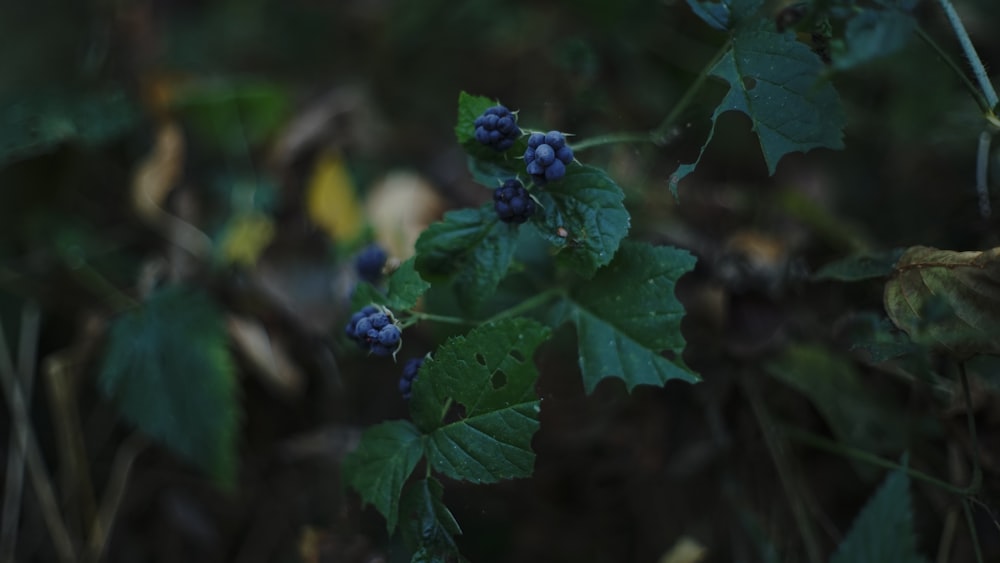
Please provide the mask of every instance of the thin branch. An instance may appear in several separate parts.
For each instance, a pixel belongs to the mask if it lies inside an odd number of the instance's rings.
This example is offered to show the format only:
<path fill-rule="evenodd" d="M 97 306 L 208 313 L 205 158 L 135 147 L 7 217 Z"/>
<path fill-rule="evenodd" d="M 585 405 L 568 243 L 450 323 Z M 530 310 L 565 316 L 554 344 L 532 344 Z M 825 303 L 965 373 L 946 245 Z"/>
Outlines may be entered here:
<path fill-rule="evenodd" d="M 116 518 L 126 491 L 131 470 L 135 460 L 148 444 L 148 440 L 137 432 L 130 435 L 119 448 L 114 459 L 107 487 L 103 497 L 97 517 L 93 523 L 90 535 L 88 560 L 95 563 L 102 560 Z"/>
<path fill-rule="evenodd" d="M 1000 101 L 986 70 L 974 47 L 966 29 L 950 0 L 939 0 L 939 1 L 963 50 L 988 104 L 989 113 L 992 113 Z"/>
<path fill-rule="evenodd" d="M 991 131 L 987 130 L 980 134 L 977 154 L 976 177 L 976 188 L 979 200 L 979 208 L 981 217 L 988 218 L 991 216 L 991 206 L 988 182 L 988 171 L 989 165 L 990 147 L 993 135 Z"/>

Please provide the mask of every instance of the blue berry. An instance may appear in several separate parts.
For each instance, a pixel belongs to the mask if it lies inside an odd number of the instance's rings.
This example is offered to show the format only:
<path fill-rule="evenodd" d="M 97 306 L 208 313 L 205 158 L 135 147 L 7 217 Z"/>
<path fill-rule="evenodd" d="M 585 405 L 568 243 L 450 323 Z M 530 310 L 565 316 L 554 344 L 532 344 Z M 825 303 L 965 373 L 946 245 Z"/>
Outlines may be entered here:
<path fill-rule="evenodd" d="M 412 386 L 417 379 L 419 370 L 424 361 L 424 358 L 414 358 L 407 361 L 403 369 L 402 375 L 399 381 L 399 390 L 404 399 L 409 400 L 412 395 Z"/>
<path fill-rule="evenodd" d="M 498 105 L 488 109 L 474 121 L 474 137 L 479 143 L 487 146 L 497 151 L 502 152 L 512 147 L 517 138 L 521 136 L 521 131 L 516 124 L 516 115 L 504 106 Z"/>
<path fill-rule="evenodd" d="M 388 258 L 388 254 L 383 248 L 376 244 L 370 244 L 359 253 L 355 260 L 355 267 L 361 279 L 374 284 L 379 281 L 382 275 L 382 271 Z"/>
<path fill-rule="evenodd" d="M 527 172 L 537 184 L 541 185 L 551 181 L 556 181 L 565 176 L 566 166 L 572 162 L 574 157 L 572 149 L 567 145 L 564 134 L 554 130 L 544 134 L 537 132 L 529 135 L 528 148 L 524 154 Z"/>
<path fill-rule="evenodd" d="M 365 317 L 358 321 L 355 326 L 355 333 L 359 338 L 363 338 L 370 330 L 373 330 L 373 328 L 370 317 Z"/>
<path fill-rule="evenodd" d="M 378 332 L 378 343 L 384 346 L 391 347 L 395 346 L 401 340 L 401 333 L 399 328 L 394 325 L 387 325 Z"/>
<path fill-rule="evenodd" d="M 510 179 L 494 191 L 494 208 L 500 220 L 509 223 L 521 224 L 525 222 L 534 214 L 536 205 L 521 182 L 515 179 Z"/>
<path fill-rule="evenodd" d="M 371 322 L 372 328 L 379 330 L 389 324 L 389 318 L 385 313 L 379 312 L 369 316 L 368 318 Z"/>

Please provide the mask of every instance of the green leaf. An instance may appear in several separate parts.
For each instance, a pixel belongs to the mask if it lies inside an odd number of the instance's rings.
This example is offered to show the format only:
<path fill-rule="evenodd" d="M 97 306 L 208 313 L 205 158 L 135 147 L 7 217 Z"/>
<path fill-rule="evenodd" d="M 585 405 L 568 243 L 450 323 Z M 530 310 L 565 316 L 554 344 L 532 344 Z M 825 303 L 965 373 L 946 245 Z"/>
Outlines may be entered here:
<path fill-rule="evenodd" d="M 421 234 L 416 243 L 416 255 L 415 269 L 426 279 L 452 279 L 458 301 L 463 308 L 472 309 L 492 295 L 507 272 L 515 251 L 517 236 L 517 226 L 499 221 L 491 203 L 487 203 L 477 209 L 462 209 L 446 213 L 443 221 L 432 224 Z"/>
<path fill-rule="evenodd" d="M 611 261 L 628 232 L 630 225 L 630 217 L 623 203 L 624 195 L 620 187 L 602 170 L 588 166 L 570 165 L 564 179 L 546 185 L 544 189 L 536 189 L 532 193 L 540 204 L 540 208 L 532 218 L 532 223 L 542 236 L 559 250 L 559 259 L 584 277 L 591 277 L 598 269 Z"/>
<path fill-rule="evenodd" d="M 172 102 L 173 108 L 190 124 L 193 134 L 207 145 L 231 155 L 245 156 L 248 144 L 252 146 L 268 140 L 285 121 L 290 111 L 291 105 L 288 94 L 285 89 L 267 82 L 218 80 L 214 81 L 193 82 L 177 92 Z"/>
<path fill-rule="evenodd" d="M 520 158 L 528 147 L 525 135 L 518 139 L 510 149 L 500 152 L 479 143 L 474 137 L 474 121 L 486 110 L 500 103 L 485 97 L 471 95 L 463 91 L 459 94 L 458 109 L 458 117 L 455 130 L 457 140 L 469 156 L 469 168 L 478 182 L 488 187 L 495 187 L 497 178 L 514 177 L 524 170 L 524 162 Z"/>
<path fill-rule="evenodd" d="M 363 433 L 357 449 L 345 457 L 342 466 L 344 480 L 361 495 L 364 502 L 372 504 L 386 518 L 388 531 L 392 533 L 398 521 L 403 485 L 423 455 L 420 431 L 409 421 L 398 420 L 381 423 L 370 428 Z"/>
<path fill-rule="evenodd" d="M 65 141 L 78 140 L 89 145 L 95 145 L 108 140 L 124 132 L 135 123 L 138 115 L 134 105 L 121 91 L 90 93 L 75 93 L 71 96 L 39 95 L 0 105 L 0 166 L 45 152 Z"/>
<path fill-rule="evenodd" d="M 881 57 L 887 56 L 901 49 L 910 39 L 916 26 L 916 20 L 913 15 L 894 9 L 881 10 L 867 9 L 850 19 L 847 24 L 844 40 L 833 45 L 832 56 L 834 67 L 841 70 L 849 69 Z"/>
<path fill-rule="evenodd" d="M 233 484 L 236 473 L 236 427 L 239 410 L 225 324 L 214 303 L 203 293 L 175 286 L 155 292 L 139 310 L 125 314 L 114 322 L 99 381 L 102 391 L 115 399 L 123 416 L 145 433 L 161 441 L 174 452 L 198 465 L 224 485 Z"/>
<path fill-rule="evenodd" d="M 443 502 L 443 487 L 436 479 L 428 478 L 411 483 L 403 493 L 400 510 L 403 524 L 401 528 L 404 544 L 415 553 L 413 561 L 445 561 L 460 557 L 454 536 L 462 533 L 457 521 Z"/>
<path fill-rule="evenodd" d="M 451 478 L 476 482 L 488 482 L 530 476 L 535 456 L 529 444 L 538 426 L 539 403 L 534 387 L 538 374 L 532 359 L 535 350 L 550 334 L 547 328 L 524 317 L 501 320 L 478 327 L 466 335 L 450 339 L 435 352 L 433 358 L 425 361 L 414 384 L 411 411 L 414 421 L 426 434 L 425 443 L 426 455 L 433 468 Z M 456 422 L 447 422 L 446 415 L 452 402 L 461 406 L 463 411 Z"/>
<path fill-rule="evenodd" d="M 352 310 L 356 311 L 365 306 L 373 303 L 386 306 L 394 312 L 406 310 L 413 308 L 419 299 L 431 285 L 424 281 L 416 271 L 414 258 L 410 258 L 402 263 L 388 278 L 387 291 L 385 295 L 371 284 L 366 282 L 359 282 L 352 296 Z"/>
<path fill-rule="evenodd" d="M 758 11 L 764 0 L 722 0 L 718 2 L 713 2 L 693 0 L 687 0 L 688 5 L 693 9 L 691 10 L 710 26 L 718 30 L 724 31 L 733 28 L 737 24 Z"/>
<path fill-rule="evenodd" d="M 727 82 L 731 88 L 712 116 L 712 130 L 694 163 L 681 165 L 672 176 L 670 182 L 671 189 L 676 196 L 678 182 L 695 170 L 712 138 L 719 116 L 728 111 L 736 110 L 748 115 L 760 143 L 769 173 L 774 174 L 779 160 L 787 154 L 821 147 L 843 149 L 842 132 L 846 119 L 837 94 L 832 85 L 821 77 L 825 67 L 819 57 L 790 33 L 781 34 L 763 29 L 743 29 L 734 36 L 730 48 L 710 70 L 710 74 Z"/>
<path fill-rule="evenodd" d="M 903 253 L 903 249 L 895 249 L 877 253 L 864 253 L 852 255 L 825 265 L 812 278 L 817 281 L 828 280 L 850 282 L 887 277 L 892 273 L 895 265 Z"/>
<path fill-rule="evenodd" d="M 918 553 L 914 534 L 908 474 L 902 469 L 897 469 L 889 475 L 855 520 L 850 530 L 830 560 L 830 563 L 923 563 L 927 560 Z"/>
<path fill-rule="evenodd" d="M 870 313 L 856 315 L 856 326 L 849 336 L 851 344 L 851 351 L 860 350 L 867 354 L 869 363 L 877 364 L 906 355 L 919 354 L 926 349 L 912 341 L 907 334 L 897 329 L 889 319 Z"/>
<path fill-rule="evenodd" d="M 892 276 L 885 286 L 884 305 L 893 323 L 908 334 L 913 341 L 947 352 L 959 359 L 978 354 L 1000 354 L 1000 247 L 984 252 L 955 252 L 917 246 L 908 249 L 899 260 Z"/>
<path fill-rule="evenodd" d="M 675 283 L 683 275 L 693 269 L 696 259 L 687 251 L 669 247 L 656 247 L 643 243 L 626 241 L 609 266 L 599 271 L 592 280 L 583 284 L 554 308 L 555 324 L 570 321 L 575 324 L 578 338 L 579 362 L 586 392 L 592 392 L 600 380 L 610 376 L 622 379 L 629 390 L 640 384 L 662 385 L 671 378 L 697 382 L 700 378 L 685 366 L 681 357 L 686 343 L 679 326 L 686 311 L 674 294 Z M 660 354 L 665 350 L 672 354 L 672 360 Z"/>
<path fill-rule="evenodd" d="M 883 451 L 905 446 L 907 433 L 906 422 L 898 413 L 872 395 L 852 362 L 821 347 L 806 345 L 794 345 L 787 348 L 781 357 L 765 366 L 767 373 L 809 398 L 822 415 L 840 441 L 872 451 Z"/>

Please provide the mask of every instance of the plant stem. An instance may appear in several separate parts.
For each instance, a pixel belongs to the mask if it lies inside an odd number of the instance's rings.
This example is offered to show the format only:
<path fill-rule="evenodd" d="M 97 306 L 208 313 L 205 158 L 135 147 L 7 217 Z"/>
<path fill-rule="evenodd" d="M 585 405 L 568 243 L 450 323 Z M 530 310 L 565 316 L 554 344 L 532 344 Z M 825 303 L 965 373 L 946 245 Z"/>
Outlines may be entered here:
<path fill-rule="evenodd" d="M 451 324 L 471 326 L 477 324 L 475 321 L 451 316 L 440 315 L 416 311 L 409 312 L 410 318 L 403 322 L 404 327 L 414 324 L 417 321 L 424 320 Z M 409 322 L 410 319 L 414 319 L 414 322 Z"/>
<path fill-rule="evenodd" d="M 679 135 L 675 132 L 671 131 L 676 121 L 694 99 L 708 77 L 711 70 L 719 60 L 730 48 L 730 40 L 727 40 L 712 58 L 702 69 L 694 81 L 688 88 L 663 121 L 653 130 L 646 132 L 629 132 L 613 133 L 590 138 L 571 144 L 575 152 L 598 146 L 620 143 L 651 143 L 658 146 L 663 146 Z"/>
<path fill-rule="evenodd" d="M 520 304 L 500 312 L 482 322 L 484 324 L 505 318 L 523 313 L 539 306 L 555 297 L 563 294 L 565 290 L 554 288 L 542 292 L 532 297 L 521 302 Z"/>
<path fill-rule="evenodd" d="M 926 482 L 956 495 L 967 496 L 976 492 L 968 488 L 959 487 L 936 478 L 920 471 L 903 466 L 897 463 L 880 457 L 872 453 L 823 438 L 804 431 L 792 428 L 784 428 L 785 435 L 792 439 L 812 447 L 887 469 L 895 470 L 902 469 L 911 477 Z"/>
<path fill-rule="evenodd" d="M 962 504 L 975 553 L 977 563 L 983 563 L 984 561 L 980 543 L 979 545 L 978 534 L 975 527 L 975 523 L 968 499 L 963 499 Z"/>
<path fill-rule="evenodd" d="M 78 267 L 69 267 L 76 280 L 101 297 L 119 314 L 139 307 L 139 303 L 122 292 L 92 267 L 85 263 Z"/>
<path fill-rule="evenodd" d="M 938 0 L 944 11 L 958 39 L 988 104 L 988 113 L 993 113 L 1000 100 L 990 80 L 986 70 L 973 45 L 966 29 L 950 0 Z"/>
<path fill-rule="evenodd" d="M 807 509 L 796 490 L 790 465 L 782 452 L 784 448 L 782 442 L 775 432 L 774 423 L 761 398 L 758 391 L 749 374 L 744 374 L 743 381 L 743 386 L 764 437 L 766 445 L 777 470 L 778 475 L 793 513 L 810 562 L 819 563 L 823 562 L 822 553 L 811 524 Z"/>
<path fill-rule="evenodd" d="M 988 171 L 989 165 L 990 147 L 993 135 L 991 131 L 987 130 L 980 133 L 979 144 L 977 155 L 976 178 L 976 187 L 979 200 L 979 208 L 981 217 L 985 219 L 991 217 L 991 207 L 988 182 Z"/>
<path fill-rule="evenodd" d="M 967 422 L 973 449 L 973 473 L 971 482 L 967 488 L 970 494 L 974 494 L 978 492 L 981 486 L 982 478 L 980 451 L 969 383 L 964 360 L 959 363 L 960 375 L 966 406 Z"/>
<path fill-rule="evenodd" d="M 933 49 L 936 53 L 959 78 L 972 96 L 983 113 L 989 115 L 991 112 L 991 108 L 983 93 L 979 90 L 962 69 L 954 60 L 919 24 L 916 28 L 917 35 L 929 46 Z"/>

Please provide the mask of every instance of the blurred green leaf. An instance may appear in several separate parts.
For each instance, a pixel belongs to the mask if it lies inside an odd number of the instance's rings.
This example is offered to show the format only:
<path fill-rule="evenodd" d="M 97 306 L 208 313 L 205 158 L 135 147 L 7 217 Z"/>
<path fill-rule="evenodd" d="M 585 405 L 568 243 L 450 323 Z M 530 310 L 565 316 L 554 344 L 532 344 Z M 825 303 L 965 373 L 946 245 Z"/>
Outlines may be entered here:
<path fill-rule="evenodd" d="M 179 89 L 172 98 L 171 105 L 191 127 L 194 135 L 208 146 L 235 156 L 246 157 L 248 148 L 268 140 L 286 120 L 290 110 L 289 96 L 284 89 L 272 83 L 247 81 L 220 80 L 191 83 Z"/>
<path fill-rule="evenodd" d="M 102 390 L 115 400 L 123 416 L 145 433 L 159 440 L 176 453 L 200 466 L 224 485 L 232 485 L 236 476 L 236 427 L 240 412 L 224 322 L 215 305 L 206 295 L 198 291 L 175 286 L 155 292 L 139 310 L 124 314 L 114 322 L 99 381 Z"/>
<path fill-rule="evenodd" d="M 864 253 L 852 255 L 825 265 L 817 273 L 812 276 L 814 280 L 829 280 L 849 282 L 886 277 L 891 274 L 896 263 L 903 254 L 903 249 L 895 249 L 878 253 Z"/>
<path fill-rule="evenodd" d="M 879 489 L 869 500 L 852 525 L 850 530 L 830 560 L 830 563 L 923 563 L 928 561 L 918 553 L 914 531 L 909 486 L 909 477 L 903 469 L 897 469 L 890 474 Z"/>
<path fill-rule="evenodd" d="M 585 389 L 589 394 L 603 378 L 612 377 L 622 378 L 629 390 L 640 384 L 661 385 L 673 378 L 695 383 L 700 378 L 684 364 L 681 357 L 686 343 L 679 326 L 686 311 L 674 294 L 677 279 L 694 268 L 696 259 L 687 251 L 669 247 L 655 247 L 647 244 L 626 241 L 610 265 L 598 271 L 594 278 L 573 291 L 552 310 L 555 326 L 569 321 L 576 325 L 579 359 Z M 670 360 L 660 354 L 665 350 L 672 354 Z"/>
<path fill-rule="evenodd" d="M 691 0 L 687 0 L 687 4 L 691 7 L 692 11 L 710 26 L 721 31 L 731 29 L 747 18 L 755 14 L 763 4 L 763 0 L 722 0 L 718 2 Z"/>
<path fill-rule="evenodd" d="M 564 179 L 547 184 L 543 189 L 533 189 L 532 194 L 540 204 L 540 208 L 531 219 L 531 223 L 543 237 L 557 248 L 559 259 L 582 276 L 590 277 L 601 267 L 611 262 L 630 226 L 630 216 L 623 203 L 624 194 L 619 186 L 602 170 L 592 166 L 569 165 Z"/>
<path fill-rule="evenodd" d="M 671 177 L 671 189 L 676 195 L 678 182 L 695 170 L 712 139 L 719 116 L 728 111 L 737 110 L 747 115 L 758 138 L 769 173 L 773 175 L 780 159 L 787 154 L 821 147 L 843 149 L 842 132 L 846 120 L 837 92 L 823 76 L 824 65 L 817 55 L 790 34 L 780 34 L 764 29 L 747 28 L 736 33 L 731 40 L 731 47 L 711 69 L 710 74 L 727 82 L 730 88 L 728 94 L 718 105 L 712 117 L 712 130 L 694 163 L 681 165 Z"/>
<path fill-rule="evenodd" d="M 446 213 L 443 220 L 430 225 L 417 239 L 415 269 L 427 280 L 452 279 L 455 292 L 461 306 L 467 310 L 475 308 L 478 304 L 492 296 L 510 266 L 515 250 L 517 238 L 517 225 L 500 222 L 491 203 L 487 203 L 477 209 L 461 209 Z"/>
<path fill-rule="evenodd" d="M 79 141 L 88 145 L 95 145 L 109 140 L 127 131 L 137 121 L 138 113 L 131 100 L 121 91 L 105 92 L 73 92 L 57 95 L 42 95 L 27 97 L 13 103 L 5 104 L 0 110 L 0 166 L 45 152 L 66 141 Z"/>
<path fill-rule="evenodd" d="M 890 9 L 883 10 L 865 9 L 848 21 L 844 39 L 833 44 L 832 53 L 833 63 L 836 68 L 842 70 L 849 69 L 880 57 L 891 55 L 900 49 L 908 42 L 916 27 L 916 21 L 913 15 L 898 10 Z"/>
<path fill-rule="evenodd" d="M 451 478 L 479 483 L 531 476 L 535 455 L 531 448 L 531 439 L 538 427 L 539 402 L 535 392 L 535 384 L 538 374 L 533 361 L 534 350 L 550 335 L 549 329 L 529 319 L 512 317 L 477 327 L 466 335 L 450 339 L 436 351 L 431 359 L 425 361 L 414 384 L 411 411 L 413 420 L 427 434 L 425 444 L 427 457 L 433 468 Z M 458 421 L 448 422 L 446 414 L 453 401 L 464 409 Z"/>
<path fill-rule="evenodd" d="M 946 352 L 961 359 L 977 354 L 1000 354 L 1000 247 L 984 252 L 954 252 L 919 246 L 908 248 L 896 265 L 895 270 L 885 287 L 884 305 L 893 323 L 908 334 L 914 341 Z"/>
<path fill-rule="evenodd" d="M 382 423 L 367 429 L 362 435 L 357 449 L 344 458 L 342 468 L 344 481 L 360 494 L 364 502 L 372 504 L 386 518 L 388 532 L 393 533 L 399 517 L 400 499 L 404 484 L 423 455 L 420 431 L 409 421 L 397 420 Z"/>

